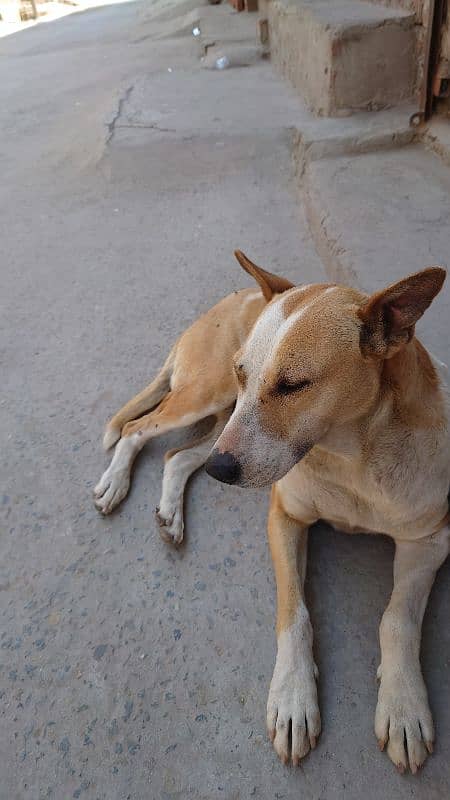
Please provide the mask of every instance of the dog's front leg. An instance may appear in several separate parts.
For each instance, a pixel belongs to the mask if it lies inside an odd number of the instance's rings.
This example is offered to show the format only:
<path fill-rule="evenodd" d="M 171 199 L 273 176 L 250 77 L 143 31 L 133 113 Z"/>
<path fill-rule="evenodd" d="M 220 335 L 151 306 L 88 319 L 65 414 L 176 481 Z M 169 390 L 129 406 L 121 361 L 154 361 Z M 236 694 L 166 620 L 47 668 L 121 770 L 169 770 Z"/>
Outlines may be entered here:
<path fill-rule="evenodd" d="M 303 589 L 306 570 L 308 528 L 288 516 L 282 507 L 277 486 L 272 489 L 271 505 L 269 515 L 269 538 L 277 585 L 277 658 L 269 693 L 267 709 L 267 725 L 269 734 L 278 755 L 285 764 L 291 759 L 294 766 L 314 747 L 321 728 L 316 686 L 317 668 L 314 662 L 312 648 L 313 632 L 305 602 Z"/>
<path fill-rule="evenodd" d="M 375 721 L 375 730 L 381 750 L 387 744 L 388 755 L 402 773 L 408 766 L 414 774 L 433 749 L 434 732 L 433 723 L 419 660 L 422 621 L 428 598 L 437 570 L 448 555 L 450 528 L 446 527 L 438 533 L 418 542 L 397 542 L 394 566 L 394 586 L 390 602 L 383 616 L 380 627 L 381 662 L 378 672 L 380 684 Z"/>

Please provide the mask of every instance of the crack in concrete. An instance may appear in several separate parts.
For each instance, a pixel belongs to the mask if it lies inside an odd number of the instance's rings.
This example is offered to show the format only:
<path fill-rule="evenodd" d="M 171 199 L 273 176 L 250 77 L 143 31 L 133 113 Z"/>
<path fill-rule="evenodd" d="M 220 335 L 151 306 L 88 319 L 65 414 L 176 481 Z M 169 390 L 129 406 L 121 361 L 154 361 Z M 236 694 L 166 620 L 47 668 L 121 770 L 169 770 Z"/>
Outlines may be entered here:
<path fill-rule="evenodd" d="M 108 134 L 105 144 L 106 147 L 110 144 L 115 132 L 116 125 L 123 111 L 123 108 L 125 104 L 129 99 L 132 92 L 134 88 L 134 85 L 132 85 L 127 88 L 123 94 L 119 99 L 116 112 L 111 121 L 107 124 Z"/>
<path fill-rule="evenodd" d="M 320 197 L 311 184 L 311 177 L 306 168 L 302 184 L 302 197 L 304 209 L 316 250 L 322 261 L 327 275 L 337 282 L 342 282 L 355 286 L 359 285 L 358 275 L 354 266 L 348 249 L 340 243 L 341 235 L 332 232 L 332 218 L 328 211 L 321 210 Z"/>
<path fill-rule="evenodd" d="M 176 129 L 166 128 L 160 127 L 155 123 L 150 124 L 140 123 L 127 123 L 125 124 L 121 124 L 115 127 L 121 128 L 120 129 L 124 128 L 139 129 L 148 129 L 155 130 L 161 132 L 171 132 L 176 133 Z"/>

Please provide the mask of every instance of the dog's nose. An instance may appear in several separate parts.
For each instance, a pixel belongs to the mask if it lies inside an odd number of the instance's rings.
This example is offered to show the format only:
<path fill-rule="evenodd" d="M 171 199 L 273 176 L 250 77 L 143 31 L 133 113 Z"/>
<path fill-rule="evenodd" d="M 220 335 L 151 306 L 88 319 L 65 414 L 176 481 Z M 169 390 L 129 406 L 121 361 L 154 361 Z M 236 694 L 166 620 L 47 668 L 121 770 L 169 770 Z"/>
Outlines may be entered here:
<path fill-rule="evenodd" d="M 206 462 L 205 467 L 207 473 L 217 480 L 230 484 L 236 483 L 239 479 L 241 472 L 241 468 L 239 463 L 232 454 L 228 452 L 222 453 L 218 451 L 213 451 Z"/>

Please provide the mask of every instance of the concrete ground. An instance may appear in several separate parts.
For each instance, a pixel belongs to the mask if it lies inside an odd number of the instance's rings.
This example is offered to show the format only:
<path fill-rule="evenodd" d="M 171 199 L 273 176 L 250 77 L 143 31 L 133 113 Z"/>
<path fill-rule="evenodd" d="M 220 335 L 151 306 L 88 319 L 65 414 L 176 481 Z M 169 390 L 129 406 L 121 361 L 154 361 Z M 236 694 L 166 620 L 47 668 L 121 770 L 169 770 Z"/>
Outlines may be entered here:
<path fill-rule="evenodd" d="M 438 735 L 436 751 L 419 777 L 400 776 L 377 747 L 373 731 L 378 657 L 377 627 L 391 589 L 392 544 L 384 537 L 343 536 L 319 525 L 312 533 L 307 591 L 314 626 L 323 730 L 317 750 L 295 771 L 279 764 L 265 735 L 265 703 L 275 655 L 275 594 L 265 534 L 267 493 L 234 489 L 197 474 L 188 494 L 186 546 L 176 552 L 160 541 L 152 513 L 159 499 L 163 452 L 177 437 L 155 442 L 140 457 L 130 497 L 112 517 L 103 520 L 92 506 L 91 491 L 108 460 L 99 447 L 104 420 L 154 375 L 179 331 L 228 291 L 250 284 L 230 255 L 235 247 L 297 282 L 321 279 L 330 265 L 369 287 L 448 254 L 448 226 L 434 214 L 439 205 L 446 214 L 446 174 L 441 166 L 422 183 L 409 181 L 408 150 L 402 151 L 402 173 L 391 184 L 389 214 L 383 214 L 382 154 L 364 156 L 342 165 L 330 159 L 308 165 L 303 176 L 307 210 L 319 257 L 297 191 L 291 160 L 292 132 L 307 121 L 303 107 L 266 62 L 221 72 L 200 69 L 199 48 L 188 27 L 201 16 L 192 3 L 156 22 L 149 4 L 126 3 L 78 14 L 7 37 L 0 44 L 1 209 L 3 265 L 0 278 L 2 387 L 0 424 L 2 445 L 0 608 L 0 734 L 0 800 L 130 800 L 282 798 L 373 800 L 417 798 L 440 800 L 447 795 L 450 775 L 448 564 L 440 571 L 425 619 L 423 663 Z M 448 349 L 447 293 L 425 319 L 426 339 L 442 357 Z M 366 182 L 379 172 L 376 192 L 370 194 Z M 412 162 L 435 157 L 413 150 Z M 388 253 L 398 254 L 391 272 Z M 423 202 L 413 199 L 425 184 Z"/>

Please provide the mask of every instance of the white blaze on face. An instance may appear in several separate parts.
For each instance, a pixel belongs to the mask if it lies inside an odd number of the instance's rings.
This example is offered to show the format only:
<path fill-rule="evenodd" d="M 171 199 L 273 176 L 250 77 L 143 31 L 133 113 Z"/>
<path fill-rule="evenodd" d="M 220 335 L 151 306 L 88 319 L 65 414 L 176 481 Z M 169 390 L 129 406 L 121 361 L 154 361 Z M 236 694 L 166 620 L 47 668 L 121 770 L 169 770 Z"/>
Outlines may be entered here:
<path fill-rule="evenodd" d="M 273 438 L 262 430 L 258 414 L 258 396 L 261 379 L 267 362 L 270 357 L 277 332 L 284 321 L 281 304 L 276 302 L 267 307 L 258 319 L 246 342 L 242 356 L 242 362 L 246 377 L 245 391 L 239 393 L 234 412 L 217 444 L 219 450 L 233 453 L 241 465 L 243 474 L 250 480 L 259 472 L 261 459 L 269 466 L 266 453 L 273 457 L 275 451 Z"/>
<path fill-rule="evenodd" d="M 286 317 L 284 311 L 285 294 L 283 294 L 276 301 L 271 303 L 262 313 L 255 324 L 245 344 L 243 355 L 243 363 L 247 378 L 246 395 L 250 393 L 255 401 L 255 394 L 259 387 L 261 377 L 269 363 L 273 360 L 279 345 L 289 330 L 307 310 L 310 304 L 303 306 L 296 312 Z M 294 297 L 304 293 L 311 288 L 311 284 L 289 291 L 289 298 Z"/>
<path fill-rule="evenodd" d="M 245 394 L 254 396 L 259 386 L 260 378 L 266 365 L 270 359 L 277 334 L 284 321 L 281 298 L 267 307 L 260 316 L 254 326 L 245 344 L 243 354 L 243 364 L 247 380 Z"/>

